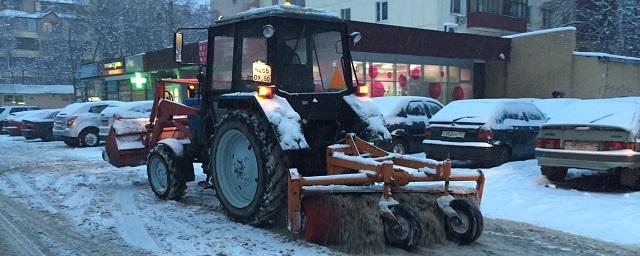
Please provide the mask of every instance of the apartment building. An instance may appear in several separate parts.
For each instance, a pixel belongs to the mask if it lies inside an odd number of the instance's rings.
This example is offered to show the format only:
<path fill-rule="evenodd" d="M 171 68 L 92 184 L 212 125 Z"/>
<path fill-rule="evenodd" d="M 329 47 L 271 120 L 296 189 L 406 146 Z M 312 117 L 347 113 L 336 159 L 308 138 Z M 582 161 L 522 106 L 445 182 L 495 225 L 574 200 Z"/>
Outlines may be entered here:
<path fill-rule="evenodd" d="M 56 28 L 58 24 L 73 22 L 76 17 L 71 13 L 77 5 L 83 3 L 83 0 L 0 0 L 0 83 L 26 83 L 59 82 L 63 81 L 47 81 L 52 78 L 50 69 L 42 62 L 44 49 L 52 46 L 47 40 L 60 35 Z"/>

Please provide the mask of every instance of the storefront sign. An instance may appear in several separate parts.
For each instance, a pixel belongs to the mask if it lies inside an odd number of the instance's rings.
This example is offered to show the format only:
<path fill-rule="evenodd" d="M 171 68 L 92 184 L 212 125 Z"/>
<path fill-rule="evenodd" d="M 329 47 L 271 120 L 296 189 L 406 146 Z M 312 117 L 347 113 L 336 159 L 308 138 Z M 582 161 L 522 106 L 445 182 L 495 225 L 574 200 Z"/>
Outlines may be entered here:
<path fill-rule="evenodd" d="M 106 76 L 123 74 L 124 72 L 124 64 L 122 60 L 119 60 L 115 61 L 109 62 L 102 64 L 103 71 L 102 69 L 102 75 L 106 75 Z"/>

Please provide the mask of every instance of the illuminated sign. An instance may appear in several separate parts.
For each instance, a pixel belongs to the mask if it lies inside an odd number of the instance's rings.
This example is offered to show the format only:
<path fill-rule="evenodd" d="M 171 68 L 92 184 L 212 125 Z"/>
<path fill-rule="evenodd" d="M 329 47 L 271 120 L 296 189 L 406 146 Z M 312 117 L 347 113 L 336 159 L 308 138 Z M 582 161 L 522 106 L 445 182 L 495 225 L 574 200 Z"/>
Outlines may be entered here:
<path fill-rule="evenodd" d="M 110 62 L 102 64 L 103 69 L 101 73 L 104 75 L 108 76 L 113 75 L 118 75 L 123 74 L 125 73 L 124 66 L 124 62 L 120 60 L 116 61 Z"/>
<path fill-rule="evenodd" d="M 147 79 L 140 74 L 142 73 L 136 72 L 135 75 L 130 78 L 130 82 L 134 85 L 136 89 L 144 89 L 144 85 L 147 81 Z"/>

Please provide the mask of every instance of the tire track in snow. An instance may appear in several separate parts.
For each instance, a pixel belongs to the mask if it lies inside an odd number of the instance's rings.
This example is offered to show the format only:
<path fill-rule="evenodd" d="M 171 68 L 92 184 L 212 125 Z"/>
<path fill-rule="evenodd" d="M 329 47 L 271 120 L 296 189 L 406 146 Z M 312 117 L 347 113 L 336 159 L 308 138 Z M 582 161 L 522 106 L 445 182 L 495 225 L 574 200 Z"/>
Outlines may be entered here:
<path fill-rule="evenodd" d="M 2 231 L 0 235 L 0 240 L 10 241 L 9 244 L 4 245 L 0 244 L 2 247 L 7 246 L 11 246 L 16 253 L 22 255 L 47 255 L 42 252 L 36 244 L 26 236 L 0 211 L 0 230 Z M 3 252 L 7 253 L 8 248 L 3 248 Z M 7 239 L 2 239 L 2 237 L 9 238 Z"/>
<path fill-rule="evenodd" d="M 44 207 L 48 211 L 51 213 L 59 213 L 49 202 L 45 200 L 28 185 L 22 178 L 19 174 L 12 174 L 8 176 L 10 181 L 16 185 L 16 190 L 23 195 L 30 196 L 32 201 L 37 203 Z"/>
<path fill-rule="evenodd" d="M 83 216 L 87 206 L 89 205 L 94 196 L 95 192 L 85 187 L 81 187 L 80 189 L 71 195 L 71 196 L 64 200 L 63 204 L 71 209 L 67 210 L 68 214 L 75 218 Z"/>
<path fill-rule="evenodd" d="M 135 194 L 133 188 L 129 187 L 123 187 L 116 190 L 113 197 L 113 202 L 115 211 L 113 211 L 113 215 L 116 221 L 116 228 L 121 237 L 128 243 L 135 246 L 151 251 L 157 252 L 159 250 L 158 246 L 154 240 L 149 234 L 141 218 L 135 214 L 138 210 L 135 204 Z"/>

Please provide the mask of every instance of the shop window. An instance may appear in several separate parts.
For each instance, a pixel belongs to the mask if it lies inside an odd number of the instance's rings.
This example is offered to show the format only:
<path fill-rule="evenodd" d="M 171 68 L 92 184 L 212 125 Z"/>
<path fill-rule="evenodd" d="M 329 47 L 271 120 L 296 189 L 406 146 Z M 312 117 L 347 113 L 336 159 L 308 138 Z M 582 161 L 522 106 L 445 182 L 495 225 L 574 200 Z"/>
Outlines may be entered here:
<path fill-rule="evenodd" d="M 12 103 L 17 104 L 21 104 L 21 105 L 25 104 L 25 100 L 24 95 L 14 95 L 14 102 Z"/>
<path fill-rule="evenodd" d="M 132 92 L 131 85 L 129 81 L 130 80 L 122 80 L 118 81 L 118 96 L 119 100 L 124 101 L 132 101 Z"/>
<path fill-rule="evenodd" d="M 395 81 L 397 86 L 396 89 L 396 94 L 394 95 L 409 95 L 409 65 L 405 64 L 396 64 Z"/>
<path fill-rule="evenodd" d="M 463 81 L 471 81 L 472 79 L 472 70 L 470 69 L 466 69 L 462 68 L 464 69 L 460 69 L 460 80 Z"/>
<path fill-rule="evenodd" d="M 217 90 L 226 90 L 231 89 L 232 74 L 233 60 L 233 49 L 234 41 L 233 37 L 229 36 L 217 36 L 214 40 L 213 60 L 212 73 L 212 87 Z"/>
<path fill-rule="evenodd" d="M 380 2 L 376 2 L 376 21 L 384 21 L 388 20 L 388 2 L 386 1 L 378 1 Z"/>
<path fill-rule="evenodd" d="M 340 15 L 343 20 L 351 20 L 351 9 L 349 8 L 345 8 L 347 9 L 341 9 L 340 11 Z"/>
<path fill-rule="evenodd" d="M 408 90 L 407 95 L 418 96 L 428 96 L 425 83 L 423 79 L 423 69 L 421 65 L 413 64 L 409 65 L 407 86 Z"/>
<path fill-rule="evenodd" d="M 447 73 L 446 66 L 426 65 L 425 66 L 425 77 L 427 81 L 434 82 L 442 82 L 446 80 L 446 75 Z"/>
<path fill-rule="evenodd" d="M 454 66 L 450 66 L 449 68 L 448 77 L 448 82 L 458 82 L 460 81 L 459 72 L 459 68 Z"/>
<path fill-rule="evenodd" d="M 371 87 L 371 97 L 378 97 L 382 96 L 397 95 L 394 87 L 394 63 L 367 63 L 367 67 L 368 81 Z"/>
<path fill-rule="evenodd" d="M 118 94 L 118 85 L 117 81 L 107 81 L 105 86 L 106 96 L 107 96 L 105 100 L 117 100 L 119 99 Z"/>

